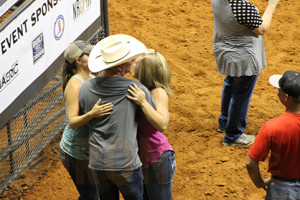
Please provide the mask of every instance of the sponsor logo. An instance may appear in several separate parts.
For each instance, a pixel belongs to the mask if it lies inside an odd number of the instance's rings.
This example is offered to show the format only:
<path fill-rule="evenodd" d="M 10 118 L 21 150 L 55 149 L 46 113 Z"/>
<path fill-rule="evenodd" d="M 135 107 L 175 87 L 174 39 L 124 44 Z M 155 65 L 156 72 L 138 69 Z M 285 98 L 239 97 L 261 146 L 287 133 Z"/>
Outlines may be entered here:
<path fill-rule="evenodd" d="M 76 20 L 87 11 L 90 6 L 91 8 L 91 0 L 76 0 L 73 4 L 73 18 L 74 22 Z"/>
<path fill-rule="evenodd" d="M 63 34 L 65 25 L 64 18 L 62 15 L 59 15 L 56 20 L 54 26 L 54 36 L 56 40 L 60 40 Z"/>
<path fill-rule="evenodd" d="M 35 64 L 44 54 L 44 42 L 43 33 L 42 33 L 32 41 L 33 58 L 33 63 Z"/>
<path fill-rule="evenodd" d="M 17 60 L 10 68 L 3 73 L 1 78 L 0 85 L 0 91 L 2 91 L 7 85 L 11 83 L 14 78 L 15 80 L 15 78 L 19 73 L 19 65 Z"/>

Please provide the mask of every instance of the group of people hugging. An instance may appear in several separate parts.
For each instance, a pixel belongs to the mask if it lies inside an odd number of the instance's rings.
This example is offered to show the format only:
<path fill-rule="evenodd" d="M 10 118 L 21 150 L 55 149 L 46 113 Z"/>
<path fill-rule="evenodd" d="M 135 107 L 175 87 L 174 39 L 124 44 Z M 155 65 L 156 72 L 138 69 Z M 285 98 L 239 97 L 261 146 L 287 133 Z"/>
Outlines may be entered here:
<path fill-rule="evenodd" d="M 60 144 L 60 156 L 63 164 L 69 173 L 79 193 L 79 199 L 104 200 L 118 200 L 120 192 L 125 200 L 157 199 L 172 199 L 172 186 L 173 178 L 176 168 L 175 153 L 163 132 L 167 128 L 169 121 L 168 98 L 171 93 L 170 84 L 171 80 L 170 73 L 166 59 L 157 51 L 152 49 L 147 49 L 145 45 L 134 37 L 124 34 L 116 34 L 104 38 L 95 45 L 91 45 L 81 40 L 74 41 L 67 47 L 64 53 L 65 62 L 62 69 L 63 87 L 67 119 L 67 123 Z M 132 71 L 134 78 L 130 79 L 123 76 Z"/>
<path fill-rule="evenodd" d="M 69 173 L 79 193 L 79 200 L 118 200 L 120 192 L 125 200 L 171 200 L 173 178 L 176 168 L 175 152 L 163 132 L 167 129 L 170 117 L 168 107 L 169 96 L 172 92 L 170 72 L 166 59 L 155 49 L 147 49 L 145 45 L 134 37 L 124 34 L 109 35 L 94 45 L 81 40 L 77 40 L 68 45 L 64 53 L 65 62 L 62 69 L 63 89 L 66 111 L 66 125 L 60 144 L 60 155 L 62 163 Z M 273 14 L 279 0 L 268 0 L 268 4 L 262 17 L 254 4 L 246 0 L 211 0 L 214 18 L 213 50 L 218 71 L 225 76 L 221 101 L 221 113 L 218 119 L 219 124 L 216 131 L 224 134 L 223 145 L 232 147 L 253 145 L 246 158 L 246 165 L 250 178 L 256 186 L 267 190 L 266 199 L 300 199 L 300 73 L 293 70 L 271 77 L 269 82 L 278 89 L 278 98 L 287 110 L 284 114 L 265 123 L 255 138 L 254 134 L 245 134 L 246 119 L 250 101 L 258 76 L 267 63 L 265 53 L 263 35 L 269 30 Z M 268 178 L 262 178 L 259 169 L 259 163 L 267 158 L 270 152 L 269 170 L 272 176 Z M 133 79 L 123 76 L 132 72 Z"/>

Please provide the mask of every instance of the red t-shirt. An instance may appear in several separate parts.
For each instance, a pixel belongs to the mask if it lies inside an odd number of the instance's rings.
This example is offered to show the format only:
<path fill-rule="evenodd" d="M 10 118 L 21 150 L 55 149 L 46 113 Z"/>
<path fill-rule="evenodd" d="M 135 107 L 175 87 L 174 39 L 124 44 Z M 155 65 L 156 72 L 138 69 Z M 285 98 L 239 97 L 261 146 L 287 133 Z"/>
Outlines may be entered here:
<path fill-rule="evenodd" d="M 269 162 L 269 166 L 268 171 L 273 175 L 288 178 L 300 178 L 300 114 L 290 113 L 287 112 L 282 115 L 278 117 L 272 119 L 266 122 L 262 127 L 257 136 L 255 141 L 252 146 L 248 154 L 252 159 L 259 161 L 264 161 L 268 155 L 271 150 L 271 156 Z"/>

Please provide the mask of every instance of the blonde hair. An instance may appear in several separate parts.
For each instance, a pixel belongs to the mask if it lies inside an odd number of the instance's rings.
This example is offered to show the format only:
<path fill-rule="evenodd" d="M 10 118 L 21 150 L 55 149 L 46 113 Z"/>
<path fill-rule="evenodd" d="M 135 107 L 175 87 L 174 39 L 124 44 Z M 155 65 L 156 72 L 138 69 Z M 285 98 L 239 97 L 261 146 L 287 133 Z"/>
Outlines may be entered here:
<path fill-rule="evenodd" d="M 147 53 L 143 56 L 139 58 L 139 62 L 137 63 L 139 68 L 137 69 L 139 70 L 138 77 L 139 81 L 144 85 L 150 90 L 160 87 L 164 89 L 167 93 L 169 96 L 172 93 L 170 85 L 171 83 L 171 77 L 167 62 L 165 58 L 158 52 L 152 49 L 148 49 Z"/>

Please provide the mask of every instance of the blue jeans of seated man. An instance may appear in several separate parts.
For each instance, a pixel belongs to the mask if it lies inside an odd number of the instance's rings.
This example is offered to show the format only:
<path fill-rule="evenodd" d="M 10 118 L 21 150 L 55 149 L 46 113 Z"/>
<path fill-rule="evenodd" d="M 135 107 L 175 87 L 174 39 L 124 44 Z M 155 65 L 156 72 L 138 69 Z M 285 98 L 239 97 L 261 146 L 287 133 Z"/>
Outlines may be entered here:
<path fill-rule="evenodd" d="M 79 160 L 74 158 L 66 153 L 62 150 L 60 148 L 60 155 L 61 161 L 64 166 L 67 170 L 77 189 L 79 194 L 79 196 L 78 200 L 98 200 L 98 193 L 96 184 L 93 181 L 92 172 L 88 167 L 89 161 L 87 160 Z"/>
<path fill-rule="evenodd" d="M 268 187 L 267 192 L 267 196 L 266 194 L 265 200 L 300 200 L 300 182 L 288 182 L 276 180 L 273 181 Z"/>
<path fill-rule="evenodd" d="M 119 200 L 119 191 L 120 191 L 125 200 L 143 200 L 143 176 L 141 166 L 135 170 L 131 171 L 104 171 L 92 170 L 94 175 L 95 181 L 98 186 L 99 195 L 101 200 Z"/>
<path fill-rule="evenodd" d="M 149 167 L 150 168 L 143 169 L 144 179 L 144 200 L 171 200 L 172 198 L 172 189 L 173 177 L 176 169 L 176 165 L 175 154 L 173 151 L 167 151 L 162 154 L 162 155 L 156 162 Z"/>
<path fill-rule="evenodd" d="M 243 133 L 247 123 L 246 119 L 250 101 L 258 76 L 259 75 L 249 76 L 233 77 L 227 76 L 224 80 L 221 101 L 221 114 L 219 117 L 219 128 L 226 131 L 225 132 L 224 142 L 235 142 Z"/>

